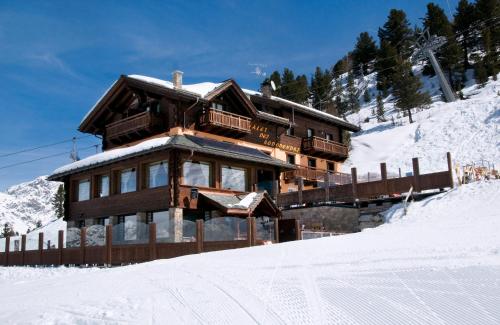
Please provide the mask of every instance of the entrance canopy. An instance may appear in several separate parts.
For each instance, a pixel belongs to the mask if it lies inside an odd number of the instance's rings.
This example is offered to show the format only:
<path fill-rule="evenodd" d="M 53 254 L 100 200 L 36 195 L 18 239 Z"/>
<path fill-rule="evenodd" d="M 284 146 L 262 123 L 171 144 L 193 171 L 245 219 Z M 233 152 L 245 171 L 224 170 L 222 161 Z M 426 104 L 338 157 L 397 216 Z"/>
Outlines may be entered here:
<path fill-rule="evenodd" d="M 198 208 L 203 208 L 212 207 L 226 215 L 245 216 L 252 216 L 256 217 L 260 216 L 279 217 L 281 216 L 280 211 L 269 195 L 266 191 L 260 192 L 253 192 L 245 194 L 219 193 L 204 191 L 199 191 L 200 197 L 198 204 Z"/>

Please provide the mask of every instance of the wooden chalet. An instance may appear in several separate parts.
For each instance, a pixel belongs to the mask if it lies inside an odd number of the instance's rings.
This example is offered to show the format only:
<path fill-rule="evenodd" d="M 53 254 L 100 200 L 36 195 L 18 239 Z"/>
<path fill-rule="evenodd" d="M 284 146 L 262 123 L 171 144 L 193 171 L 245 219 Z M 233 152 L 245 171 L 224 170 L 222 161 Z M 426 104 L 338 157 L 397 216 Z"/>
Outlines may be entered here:
<path fill-rule="evenodd" d="M 243 218 L 251 216 L 269 221 L 279 217 L 280 212 L 274 201 L 278 193 L 297 190 L 299 177 L 303 180 L 305 188 L 319 187 L 328 172 L 338 172 L 342 163 L 348 156 L 348 148 L 344 142 L 344 132 L 359 130 L 356 126 L 330 114 L 274 96 L 264 87 L 262 93 L 243 89 L 232 79 L 220 83 L 182 84 L 182 72 L 175 71 L 172 82 L 136 75 L 122 75 L 103 96 L 83 119 L 78 130 L 102 138 L 103 152 L 59 168 L 51 175 L 49 179 L 64 182 L 66 190 L 66 217 L 69 227 L 80 227 L 94 225 L 115 225 L 130 222 L 154 222 L 165 230 L 165 236 L 177 241 L 187 237 L 189 232 L 183 222 L 228 217 Z M 113 235 L 127 239 L 126 229 L 124 234 Z"/>

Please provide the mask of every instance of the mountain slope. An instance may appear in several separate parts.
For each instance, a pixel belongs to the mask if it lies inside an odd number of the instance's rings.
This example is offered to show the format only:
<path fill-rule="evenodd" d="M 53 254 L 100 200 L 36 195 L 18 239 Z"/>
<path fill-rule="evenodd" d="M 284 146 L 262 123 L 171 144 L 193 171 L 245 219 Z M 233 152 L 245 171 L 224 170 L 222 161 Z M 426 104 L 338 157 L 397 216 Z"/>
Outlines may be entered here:
<path fill-rule="evenodd" d="M 32 181 L 12 186 L 4 193 L 0 193 L 0 226 L 8 222 L 12 224 L 14 230 L 21 234 L 26 232 L 29 228 L 34 229 L 37 221 L 40 220 L 44 225 L 51 221 L 56 219 L 53 207 L 51 201 L 61 183 L 48 181 L 45 177 L 39 177 Z"/>
<path fill-rule="evenodd" d="M 346 171 L 352 166 L 356 166 L 361 173 L 372 172 L 379 172 L 379 162 L 387 162 L 389 172 L 397 173 L 400 166 L 403 172 L 412 170 L 411 161 L 412 156 L 421 158 L 420 165 L 422 172 L 438 171 L 446 168 L 445 152 L 450 151 L 454 162 L 464 165 L 468 163 L 484 160 L 491 163 L 500 163 L 500 134 L 499 130 L 500 114 L 500 81 L 490 80 L 483 89 L 474 84 L 470 85 L 463 90 L 464 95 L 469 99 L 448 103 L 437 101 L 431 104 L 430 108 L 419 111 L 414 116 L 415 123 L 409 125 L 408 118 L 399 115 L 389 97 L 385 105 L 387 122 L 378 123 L 371 113 L 375 105 L 373 101 L 363 106 L 359 113 L 349 115 L 348 120 L 357 124 L 367 118 L 371 120 L 367 123 L 361 123 L 362 131 L 352 137 L 352 150 L 349 158 L 344 166 Z M 394 117 L 394 126 L 392 121 Z"/>

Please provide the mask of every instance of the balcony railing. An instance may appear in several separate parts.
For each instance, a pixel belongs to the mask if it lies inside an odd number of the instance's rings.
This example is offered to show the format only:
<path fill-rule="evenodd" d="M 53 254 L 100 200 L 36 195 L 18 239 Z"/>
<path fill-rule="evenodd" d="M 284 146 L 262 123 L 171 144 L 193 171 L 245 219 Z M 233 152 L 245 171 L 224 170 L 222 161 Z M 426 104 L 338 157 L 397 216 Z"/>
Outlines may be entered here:
<path fill-rule="evenodd" d="M 251 131 L 251 119 L 247 117 L 232 113 L 228 112 L 221 111 L 213 109 L 208 109 L 201 115 L 200 120 L 200 126 L 205 127 L 217 127 L 237 131 L 237 132 L 250 133 Z"/>
<path fill-rule="evenodd" d="M 323 180 L 325 176 L 326 172 L 325 170 L 316 169 L 308 167 L 301 167 L 301 166 L 297 168 L 297 169 L 284 172 L 284 176 L 285 180 L 292 180 L 296 178 L 301 177 L 306 180 L 313 180 L 311 181 L 319 180 Z"/>
<path fill-rule="evenodd" d="M 348 158 L 348 147 L 340 143 L 334 141 L 321 138 L 314 136 L 313 137 L 305 138 L 303 140 L 303 150 L 306 152 L 310 152 L 321 153 L 342 158 Z"/>
<path fill-rule="evenodd" d="M 114 139 L 129 135 L 134 134 L 140 133 L 144 131 L 149 132 L 161 124 L 161 119 L 150 112 L 146 111 L 109 124 L 106 127 L 106 134 L 109 139 Z"/>

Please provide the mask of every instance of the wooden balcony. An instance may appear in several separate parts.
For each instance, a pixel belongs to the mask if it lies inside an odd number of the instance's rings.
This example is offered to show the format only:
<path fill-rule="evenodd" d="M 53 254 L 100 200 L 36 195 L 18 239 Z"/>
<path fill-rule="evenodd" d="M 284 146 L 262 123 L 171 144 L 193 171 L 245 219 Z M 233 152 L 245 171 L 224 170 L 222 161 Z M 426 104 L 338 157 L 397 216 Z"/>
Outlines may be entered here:
<path fill-rule="evenodd" d="M 298 166 L 297 169 L 284 172 L 284 178 L 286 181 L 290 181 L 294 180 L 299 177 L 301 177 L 305 180 L 313 181 L 317 181 L 319 180 L 323 181 L 325 176 L 326 172 L 325 170 L 316 169 L 307 167 Z"/>
<path fill-rule="evenodd" d="M 315 154 L 322 157 L 329 158 L 337 158 L 344 159 L 348 157 L 348 147 L 340 143 L 322 138 L 314 136 L 308 138 L 304 138 L 302 142 L 303 151 L 310 154 Z"/>
<path fill-rule="evenodd" d="M 200 117 L 199 123 L 202 128 L 210 130 L 218 129 L 241 134 L 247 134 L 251 133 L 251 118 L 228 112 L 216 110 L 211 108 L 205 111 Z"/>
<path fill-rule="evenodd" d="M 124 139 L 129 139 L 143 136 L 151 133 L 158 129 L 161 125 L 161 118 L 148 111 L 147 111 L 123 119 L 109 124 L 106 127 L 106 136 L 108 141 L 114 141 Z"/>

